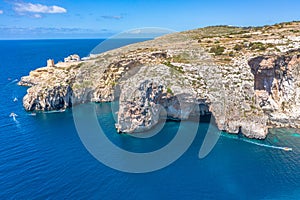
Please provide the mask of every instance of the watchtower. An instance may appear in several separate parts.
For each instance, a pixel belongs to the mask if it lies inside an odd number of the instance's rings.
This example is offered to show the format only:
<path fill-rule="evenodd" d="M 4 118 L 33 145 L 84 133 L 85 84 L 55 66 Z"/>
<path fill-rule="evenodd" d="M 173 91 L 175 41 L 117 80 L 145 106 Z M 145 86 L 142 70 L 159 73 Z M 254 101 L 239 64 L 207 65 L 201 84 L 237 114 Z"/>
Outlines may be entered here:
<path fill-rule="evenodd" d="M 55 65 L 54 64 L 54 60 L 52 59 L 48 59 L 47 62 L 47 67 L 54 67 Z"/>

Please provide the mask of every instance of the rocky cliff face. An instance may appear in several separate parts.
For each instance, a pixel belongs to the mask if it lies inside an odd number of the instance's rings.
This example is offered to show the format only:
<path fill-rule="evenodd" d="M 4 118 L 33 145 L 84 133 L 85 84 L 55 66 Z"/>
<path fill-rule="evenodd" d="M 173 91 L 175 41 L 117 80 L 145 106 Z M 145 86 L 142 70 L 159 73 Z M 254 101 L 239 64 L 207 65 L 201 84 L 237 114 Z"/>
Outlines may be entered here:
<path fill-rule="evenodd" d="M 256 98 L 257 102 L 264 111 L 265 114 L 269 116 L 268 124 L 277 126 L 282 127 L 289 127 L 298 128 L 300 123 L 299 119 L 299 88 L 300 84 L 299 80 L 300 60 L 300 54 L 294 55 L 282 56 L 273 56 L 257 57 L 249 61 L 249 64 L 254 75 L 255 76 L 254 85 L 256 93 Z"/>
<path fill-rule="evenodd" d="M 134 133 L 150 129 L 161 120 L 168 119 L 174 119 L 183 120 L 201 115 L 212 114 L 219 129 L 235 134 L 241 132 L 248 137 L 262 139 L 266 137 L 269 128 L 284 127 L 300 128 L 300 123 L 298 119 L 300 115 L 300 85 L 299 81 L 300 53 L 300 34 L 298 21 L 276 25 L 256 28 L 246 28 L 219 26 L 200 29 L 168 35 L 153 40 L 127 46 L 91 57 L 87 60 L 73 63 L 59 63 L 54 66 L 40 68 L 31 72 L 28 76 L 22 78 L 19 84 L 30 87 L 23 101 L 25 109 L 31 111 L 63 110 L 78 103 L 119 101 L 118 120 L 116 127 L 120 132 Z"/>
<path fill-rule="evenodd" d="M 33 88 L 31 88 L 27 91 L 28 93 L 23 99 L 24 104 L 24 108 L 29 111 L 40 110 L 48 111 L 51 110 L 63 110 L 67 108 L 72 106 L 72 93 L 73 95 L 72 88 L 69 86 L 54 86 L 54 87 L 50 89 L 46 89 L 46 90 L 42 92 L 38 90 L 38 91 Z"/>
<path fill-rule="evenodd" d="M 191 114 L 196 108 L 196 92 L 192 89 L 191 89 L 189 84 L 179 83 L 177 79 L 173 79 L 173 76 L 179 76 L 178 71 L 161 64 L 160 65 L 150 66 L 144 66 L 133 76 L 132 76 L 121 84 L 121 92 L 119 101 L 120 103 L 117 128 L 120 132 L 139 132 L 150 129 L 154 126 L 161 120 L 170 119 L 181 120 L 185 120 L 189 118 Z"/>

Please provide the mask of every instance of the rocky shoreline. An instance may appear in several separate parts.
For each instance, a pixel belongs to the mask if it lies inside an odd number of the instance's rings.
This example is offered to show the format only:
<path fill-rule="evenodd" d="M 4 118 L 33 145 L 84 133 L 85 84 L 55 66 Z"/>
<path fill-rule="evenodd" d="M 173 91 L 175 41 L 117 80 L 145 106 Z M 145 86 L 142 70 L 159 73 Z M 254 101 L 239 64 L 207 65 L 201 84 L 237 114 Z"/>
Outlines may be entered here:
<path fill-rule="evenodd" d="M 263 27 L 249 27 L 245 28 L 225 26 L 210 27 L 166 35 L 152 40 L 130 45 L 93 56 L 82 61 L 60 63 L 34 70 L 27 76 L 21 78 L 19 85 L 30 87 L 23 99 L 24 108 L 29 111 L 39 111 L 62 110 L 81 103 L 90 102 L 102 102 L 119 101 L 118 121 L 116 125 L 117 131 L 129 133 L 140 132 L 150 129 L 157 124 L 161 118 L 185 120 L 189 118 L 208 114 L 212 114 L 219 129 L 235 134 L 241 132 L 249 138 L 263 139 L 267 136 L 269 128 L 287 127 L 292 128 L 300 128 L 300 26 L 300 22 L 290 22 Z"/>

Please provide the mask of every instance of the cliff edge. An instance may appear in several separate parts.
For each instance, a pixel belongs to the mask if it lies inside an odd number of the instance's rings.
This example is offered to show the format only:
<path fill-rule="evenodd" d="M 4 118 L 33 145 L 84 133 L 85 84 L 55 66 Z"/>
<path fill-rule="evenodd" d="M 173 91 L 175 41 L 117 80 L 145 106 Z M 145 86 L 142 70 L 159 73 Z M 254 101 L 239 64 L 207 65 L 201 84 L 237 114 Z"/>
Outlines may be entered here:
<path fill-rule="evenodd" d="M 81 103 L 90 102 L 102 102 L 119 101 L 118 121 L 116 127 L 118 131 L 130 133 L 139 132 L 152 128 L 162 119 L 174 119 L 183 120 L 194 117 L 212 114 L 219 129 L 232 133 L 241 133 L 250 138 L 265 139 L 269 128 L 287 127 L 300 128 L 300 35 L 300 22 L 289 22 L 263 27 L 247 27 L 215 26 L 166 35 L 152 40 L 130 45 L 93 56 L 83 61 L 56 64 L 31 71 L 29 75 L 22 78 L 18 85 L 29 86 L 27 93 L 23 99 L 24 108 L 29 111 L 39 111 L 62 110 Z"/>

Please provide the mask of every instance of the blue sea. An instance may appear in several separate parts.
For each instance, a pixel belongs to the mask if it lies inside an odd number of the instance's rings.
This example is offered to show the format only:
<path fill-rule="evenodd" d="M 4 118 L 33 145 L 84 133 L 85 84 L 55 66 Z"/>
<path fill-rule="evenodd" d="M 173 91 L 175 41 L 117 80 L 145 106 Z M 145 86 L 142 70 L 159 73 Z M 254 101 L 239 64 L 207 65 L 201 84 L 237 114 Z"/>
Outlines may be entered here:
<path fill-rule="evenodd" d="M 46 65 L 46 60 L 52 58 L 56 61 L 62 60 L 68 55 L 76 53 L 83 57 L 88 55 L 102 40 L 28 40 L 0 41 L 0 86 L 1 90 L 0 101 L 0 199 L 120 199 L 248 199 L 300 199 L 300 135 L 294 130 L 273 129 L 265 141 L 251 141 L 243 138 L 222 133 L 213 150 L 203 160 L 198 157 L 199 150 L 202 144 L 208 128 L 208 124 L 204 122 L 199 124 L 197 134 L 192 144 L 180 158 L 165 168 L 148 173 L 128 173 L 115 170 L 103 164 L 93 157 L 85 147 L 80 138 L 74 124 L 72 110 L 54 113 L 39 113 L 35 115 L 26 112 L 22 106 L 22 98 L 26 93 L 27 88 L 18 86 L 17 81 L 20 77 L 28 74 L 33 69 Z M 107 137 L 115 144 L 121 148 L 137 152 L 146 152 L 152 149 L 160 149 L 174 139 L 180 123 L 175 121 L 166 122 L 161 131 L 155 136 L 147 139 L 130 137 L 124 134 L 117 134 L 114 125 L 113 115 L 110 103 L 92 104 L 97 111 L 97 117 Z M 290 147 L 294 151 L 285 151 L 272 147 Z M 104 152 L 107 157 L 114 156 L 112 152 Z M 14 119 L 9 115 L 13 112 L 18 116 Z M 187 126 L 185 130 L 189 135 L 189 130 Z"/>

